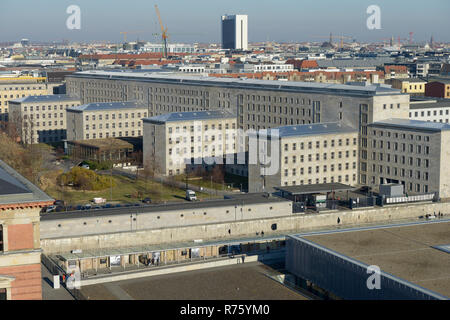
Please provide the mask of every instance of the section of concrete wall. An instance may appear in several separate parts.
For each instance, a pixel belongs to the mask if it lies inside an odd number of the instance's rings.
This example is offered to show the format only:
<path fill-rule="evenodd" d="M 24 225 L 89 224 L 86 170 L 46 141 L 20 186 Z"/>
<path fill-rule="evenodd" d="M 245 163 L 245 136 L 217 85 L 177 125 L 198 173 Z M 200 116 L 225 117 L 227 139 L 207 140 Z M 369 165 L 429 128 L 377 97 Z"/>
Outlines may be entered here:
<path fill-rule="evenodd" d="M 450 214 L 450 203 L 444 203 L 431 203 L 403 205 L 372 209 L 352 210 L 318 214 L 297 215 L 259 219 L 197 225 L 145 230 L 78 236 L 68 236 L 56 238 L 46 238 L 44 233 L 41 238 L 41 246 L 45 253 L 66 252 L 77 249 L 87 250 L 94 249 L 149 245 L 153 244 L 182 242 L 198 239 L 208 240 L 219 239 L 223 240 L 235 238 L 241 236 L 254 236 L 262 231 L 267 235 L 282 231 L 297 232 L 326 227 L 334 227 L 338 225 L 350 225 L 368 223 L 393 221 L 408 218 L 416 218 L 422 215 L 438 212 Z M 276 231 L 271 228 L 276 223 Z"/>

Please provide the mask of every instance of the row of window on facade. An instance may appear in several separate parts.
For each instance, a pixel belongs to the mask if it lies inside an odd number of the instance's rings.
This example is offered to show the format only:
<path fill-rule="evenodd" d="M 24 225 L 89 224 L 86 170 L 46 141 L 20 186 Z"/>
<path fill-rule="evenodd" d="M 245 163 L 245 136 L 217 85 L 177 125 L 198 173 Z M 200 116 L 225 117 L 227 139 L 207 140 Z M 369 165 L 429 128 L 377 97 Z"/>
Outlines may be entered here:
<path fill-rule="evenodd" d="M 37 121 L 32 123 L 30 123 L 30 127 L 44 127 L 49 126 L 49 127 L 53 125 L 56 126 L 58 126 L 58 122 L 56 119 L 54 122 L 50 121 L 46 122 L 46 121 L 41 122 Z M 64 126 L 64 121 L 62 120 L 60 120 L 59 123 L 60 126 Z M 27 122 L 25 122 L 23 123 L 24 127 L 28 127 L 29 125 L 29 123 Z"/>
<path fill-rule="evenodd" d="M 334 164 L 327 165 L 323 165 L 322 172 L 323 173 L 329 172 L 328 171 L 328 167 L 330 170 L 330 172 L 334 172 L 337 168 L 337 171 L 348 170 L 350 169 L 350 164 L 351 163 L 347 162 L 344 164 L 340 163 L 336 165 Z M 297 172 L 297 168 L 288 169 L 284 169 L 284 175 L 285 177 L 290 176 L 296 176 L 298 171 L 300 175 L 304 175 L 306 171 L 305 172 L 305 168 L 301 167 Z M 311 166 L 307 168 L 307 174 L 312 174 L 313 172 L 313 166 L 312 168 Z M 320 173 L 320 166 L 315 166 L 315 173 Z M 352 162 L 352 169 L 356 169 L 356 162 Z"/>
<path fill-rule="evenodd" d="M 86 130 L 90 130 L 90 128 L 93 130 L 99 129 L 103 129 L 103 125 L 104 124 L 100 123 L 98 125 L 98 128 L 96 124 L 88 125 L 90 124 L 86 124 L 85 126 Z M 125 121 L 124 125 L 125 129 L 129 127 L 129 123 Z M 111 128 L 114 129 L 116 128 L 116 123 L 111 123 Z M 105 123 L 105 129 L 109 129 L 110 128 L 109 123 Z M 141 127 L 141 121 L 138 121 L 137 123 L 136 121 L 137 127 Z M 118 128 L 122 128 L 122 124 L 120 121 L 118 124 Z M 135 122 L 131 122 L 131 127 L 135 127 Z"/>
<path fill-rule="evenodd" d="M 415 170 L 415 174 L 414 175 L 414 170 L 410 169 L 401 168 L 393 167 L 392 170 L 390 166 L 377 165 L 373 164 L 372 167 L 372 172 L 376 172 L 380 173 L 381 174 L 385 173 L 393 176 L 413 178 L 419 180 L 421 179 L 427 181 L 429 180 L 429 173 L 427 172 L 422 172 L 419 170 Z M 377 167 L 378 167 L 378 171 L 377 172 Z"/>
<path fill-rule="evenodd" d="M 24 106 L 23 109 L 24 112 L 28 112 L 28 109 L 30 112 L 37 111 L 44 111 L 48 110 L 49 111 L 54 110 L 58 110 L 58 105 L 53 105 L 53 110 L 51 105 L 46 106 L 44 105 L 40 106 L 31 106 Z M 59 110 L 62 110 L 69 107 L 71 105 L 67 104 L 65 106 L 63 105 L 59 105 Z M 76 105 L 75 104 L 71 104 L 72 107 Z"/>
<path fill-rule="evenodd" d="M 209 142 L 209 138 L 208 135 L 205 135 L 203 140 L 202 141 L 202 136 L 197 136 L 197 142 Z M 182 141 L 180 136 L 179 138 L 176 138 L 175 143 L 177 144 L 183 141 L 183 143 L 187 143 L 188 141 L 187 137 L 183 137 Z M 193 143 L 195 142 L 195 137 L 193 136 L 190 137 L 190 142 Z M 217 141 L 222 141 L 222 134 L 218 134 L 218 139 Z M 236 136 L 234 132 L 232 135 L 231 133 L 231 139 L 234 140 L 236 139 Z M 216 135 L 212 135 L 210 141 L 216 141 L 215 136 Z M 229 140 L 229 134 L 225 134 L 225 140 Z M 173 141 L 171 137 L 169 137 L 169 144 L 171 144 L 174 142 Z"/>
<path fill-rule="evenodd" d="M 433 113 L 433 116 L 437 116 L 438 115 L 438 111 L 440 116 L 444 115 L 444 110 L 440 109 L 440 110 L 432 110 L 434 111 L 428 110 L 426 113 L 427 116 L 431 116 L 431 113 Z M 423 117 L 425 116 L 425 111 L 420 111 L 420 116 Z M 414 112 L 414 117 L 418 117 L 419 116 L 419 112 L 417 111 Z M 449 115 L 449 109 L 446 109 L 445 111 L 445 115 Z M 409 115 L 410 119 L 412 116 L 412 112 L 410 112 Z"/>
<path fill-rule="evenodd" d="M 40 90 L 46 88 L 42 86 L 32 87 L 29 86 L 25 87 L 3 87 L 3 91 L 21 90 Z M 1 87 L 0 89 L 1 91 Z M 6 96 L 5 97 L 6 99 Z"/>
<path fill-rule="evenodd" d="M 174 154 L 190 154 L 188 153 L 188 149 L 189 148 L 186 147 L 182 148 L 176 148 L 176 153 Z M 212 151 L 210 152 L 215 152 L 216 150 L 216 146 L 210 146 L 206 145 L 203 149 L 205 152 Z M 217 149 L 218 151 L 222 151 L 222 144 L 217 144 Z M 202 146 L 198 146 L 197 148 L 197 152 L 202 152 Z M 191 147 L 190 149 L 190 153 L 195 153 L 195 147 Z M 225 151 L 229 150 L 229 144 L 225 144 Z M 172 156 L 172 148 L 169 148 L 168 152 L 170 156 L 171 154 Z M 231 150 L 235 150 L 235 144 L 232 144 L 232 148 Z"/>
<path fill-rule="evenodd" d="M 322 180 L 322 183 L 330 183 L 339 182 L 339 183 L 343 182 L 343 176 L 338 174 L 337 179 L 333 176 L 332 175 L 328 181 L 328 177 L 323 177 L 321 181 L 320 177 L 315 179 L 315 184 L 320 184 Z M 313 183 L 313 179 L 309 179 L 307 180 L 301 180 L 299 181 L 299 185 L 304 185 L 306 181 L 306 184 L 311 184 Z M 297 185 L 297 180 L 293 180 L 291 181 L 285 181 L 284 184 L 285 186 L 292 185 Z M 344 176 L 344 181 L 348 183 L 350 182 L 350 178 L 349 174 Z M 352 174 L 352 182 L 356 182 L 356 174 Z"/>
<path fill-rule="evenodd" d="M 175 129 L 175 133 L 180 133 L 181 129 L 183 133 L 187 133 L 188 127 L 186 126 L 181 127 L 177 126 L 175 127 L 168 127 L 168 133 L 173 133 L 173 129 Z M 216 130 L 216 125 L 211 123 L 211 127 L 207 124 L 203 125 L 204 131 L 208 131 L 210 127 L 212 129 L 210 130 Z M 223 127 L 221 123 L 220 122 L 217 126 L 218 131 L 223 129 Z M 230 123 L 225 123 L 225 128 L 227 131 L 230 127 Z M 194 126 L 190 125 L 192 126 L 189 126 L 189 130 L 190 132 L 194 132 Z M 198 132 L 202 131 L 202 126 L 198 124 L 197 129 Z M 232 122 L 231 126 L 232 130 L 236 128 L 236 124 Z"/>
<path fill-rule="evenodd" d="M 387 104 L 383 104 L 383 109 L 387 109 Z M 390 104 L 390 109 L 394 109 L 394 104 Z M 397 103 L 397 109 L 400 109 L 400 103 Z"/>
<path fill-rule="evenodd" d="M 377 144 L 377 140 L 372 140 L 372 148 L 375 148 L 384 149 L 385 144 L 388 150 L 391 150 L 391 146 L 392 146 L 392 150 L 397 151 L 413 153 L 421 154 L 423 153 L 427 155 L 430 154 L 430 147 L 426 145 L 424 146 L 420 145 L 416 145 L 414 149 L 414 144 L 408 144 L 408 148 L 406 143 L 400 143 L 380 140 L 379 139 Z M 401 148 L 398 148 L 400 144 Z"/>
<path fill-rule="evenodd" d="M 307 148 L 312 150 L 314 145 L 316 149 L 319 149 L 321 145 L 321 141 L 315 141 L 315 143 L 311 142 L 310 140 L 307 144 Z M 284 146 L 284 151 L 289 151 L 289 145 L 291 145 L 291 150 L 293 151 L 297 150 L 297 143 L 293 143 L 291 144 L 285 143 Z M 337 139 L 337 146 L 343 146 L 344 140 L 342 139 Z M 301 143 L 298 143 L 300 150 L 304 150 L 305 148 L 305 143 L 303 142 L 299 142 Z M 331 139 L 330 144 L 331 148 L 336 146 L 336 141 L 335 139 Z M 328 140 L 323 140 L 322 143 L 323 148 L 327 148 L 328 146 Z M 351 139 L 346 137 L 345 142 L 345 146 L 349 146 L 351 141 Z M 357 144 L 357 138 L 353 138 L 353 145 L 356 146 Z"/>
<path fill-rule="evenodd" d="M 377 158 L 377 153 L 373 152 L 372 155 L 372 160 L 376 160 L 381 161 L 399 163 L 406 165 L 420 167 L 423 165 L 426 168 L 430 167 L 430 160 L 428 159 L 415 158 L 415 162 L 413 157 L 409 157 L 396 155 L 396 154 L 392 155 L 388 152 L 385 156 L 383 153 L 379 153 Z"/>
<path fill-rule="evenodd" d="M 339 151 L 338 153 L 337 151 L 337 159 L 341 159 L 343 155 L 343 151 Z M 299 155 L 299 159 L 300 163 L 303 163 L 305 159 L 305 155 Z M 297 156 L 293 155 L 291 162 L 296 164 L 297 160 Z M 313 160 L 313 155 L 309 153 L 308 158 L 308 162 L 312 162 Z M 335 159 L 336 152 L 331 152 L 330 155 L 330 159 Z M 320 154 L 318 153 L 316 154 L 315 155 L 315 161 L 320 161 Z M 327 153 L 323 153 L 322 158 L 323 156 L 323 160 L 328 160 L 328 155 Z M 288 164 L 289 162 L 289 157 L 285 156 L 284 159 L 284 164 Z M 345 151 L 345 158 L 349 158 L 350 156 L 350 151 L 346 150 L 348 151 Z M 353 149 L 353 157 L 357 157 L 357 151 Z"/>
<path fill-rule="evenodd" d="M 85 120 L 88 121 L 91 119 L 93 121 L 101 121 L 103 120 L 103 116 L 102 114 L 96 115 L 95 114 L 91 115 L 91 117 L 88 115 L 85 116 Z M 143 112 L 141 115 L 140 111 L 138 114 L 137 112 L 137 118 L 140 119 L 142 114 L 143 118 L 147 117 L 147 112 Z M 116 114 L 114 113 L 111 114 L 111 119 L 114 120 L 116 119 Z M 128 113 L 124 113 L 124 118 L 127 119 L 129 118 L 129 114 Z M 109 120 L 109 114 L 105 114 L 104 119 L 105 120 Z M 135 113 L 131 113 L 130 115 L 132 119 L 135 118 Z M 119 113 L 118 115 L 118 119 L 122 119 L 122 113 Z"/>
<path fill-rule="evenodd" d="M 133 136 L 141 136 L 141 130 L 138 130 L 136 135 L 136 131 L 130 131 L 131 135 L 129 135 L 129 131 L 125 131 L 124 134 L 125 135 L 122 135 L 122 131 L 119 131 L 117 136 L 115 131 L 111 132 L 112 133 L 106 132 L 104 135 L 101 131 L 97 136 L 97 133 L 93 133 L 92 135 L 88 134 L 85 135 L 85 139 L 90 139 L 91 136 L 93 138 L 91 139 L 103 138 L 116 137 L 116 136 L 120 137 L 125 136 L 123 137 Z"/>
<path fill-rule="evenodd" d="M 44 114 L 36 114 L 36 119 L 41 119 L 39 118 L 45 119 L 47 115 L 48 120 L 52 118 L 52 113 L 47 113 L 49 114 L 42 113 Z M 58 113 L 54 113 L 53 116 L 54 118 L 58 118 Z M 62 118 L 64 117 L 64 113 L 59 113 L 59 117 Z M 23 117 L 24 119 L 28 119 L 28 115 L 26 113 Z M 34 119 L 34 114 L 30 114 L 30 119 Z"/>

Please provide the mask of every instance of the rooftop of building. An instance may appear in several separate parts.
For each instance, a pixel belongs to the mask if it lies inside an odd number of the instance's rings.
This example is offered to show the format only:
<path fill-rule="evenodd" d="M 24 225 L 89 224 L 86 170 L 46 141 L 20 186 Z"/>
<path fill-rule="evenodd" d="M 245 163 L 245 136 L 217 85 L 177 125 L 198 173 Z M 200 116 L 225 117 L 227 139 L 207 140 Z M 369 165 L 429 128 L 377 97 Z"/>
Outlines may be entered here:
<path fill-rule="evenodd" d="M 234 119 L 237 117 L 231 113 L 226 111 L 216 110 L 211 110 L 209 111 L 200 111 L 172 113 L 168 113 L 148 118 L 144 118 L 143 121 L 149 123 L 159 124 L 163 124 L 169 122 L 199 121 L 205 120 L 222 119 Z"/>
<path fill-rule="evenodd" d="M 399 89 L 395 89 L 388 85 L 380 84 L 350 85 L 327 83 L 303 82 L 291 82 L 271 80 L 264 80 L 224 78 L 175 74 L 171 73 L 147 73 L 127 71 L 119 72 L 96 70 L 91 70 L 74 73 L 66 78 L 91 78 L 115 80 L 128 80 L 148 82 L 178 84 L 227 87 L 245 89 L 263 90 L 293 92 L 312 93 L 338 93 L 339 95 L 362 96 L 370 97 L 376 95 L 403 95 Z"/>
<path fill-rule="evenodd" d="M 262 136 L 271 135 L 275 136 L 277 135 L 281 138 L 285 138 L 303 136 L 312 136 L 334 134 L 356 133 L 359 131 L 354 128 L 339 122 L 331 122 L 327 123 L 305 124 L 295 125 L 291 125 L 279 127 L 268 129 L 263 129 L 258 131 L 258 135 Z"/>
<path fill-rule="evenodd" d="M 54 200 L 8 165 L 0 159 L 0 208 L 13 208 L 18 205 L 22 206 L 27 204 L 35 206 L 43 203 L 42 205 L 47 205 L 50 201 L 52 204 Z"/>
<path fill-rule="evenodd" d="M 442 295 L 450 297 L 450 258 L 449 253 L 442 249 L 450 244 L 450 219 L 427 222 L 420 222 L 405 224 L 347 229 L 296 235 L 335 252 L 368 265 L 378 265 L 382 271 L 409 282 Z"/>
<path fill-rule="evenodd" d="M 394 81 L 409 82 L 414 83 L 426 83 L 427 81 L 427 80 L 419 78 L 395 78 L 391 80 Z"/>
<path fill-rule="evenodd" d="M 39 95 L 27 96 L 25 97 L 12 100 L 9 102 L 16 103 L 44 103 L 49 102 L 54 103 L 52 102 L 69 101 L 79 101 L 79 99 L 63 94 L 56 94 L 54 95 Z"/>
<path fill-rule="evenodd" d="M 446 100 L 430 100 L 414 101 L 410 101 L 410 109 L 418 109 L 437 108 L 450 108 L 450 100 L 448 99 Z"/>
<path fill-rule="evenodd" d="M 398 129 L 410 129 L 424 131 L 433 132 L 437 132 L 450 130 L 450 124 L 446 123 L 435 122 L 415 120 L 395 118 L 390 118 L 392 119 L 387 119 L 369 124 L 370 127 L 384 127 Z"/>
<path fill-rule="evenodd" d="M 134 109 L 139 108 L 148 110 L 146 109 L 148 108 L 136 102 L 103 102 L 101 103 L 91 103 L 67 108 L 67 111 L 77 112 L 92 111 L 118 110 L 123 109 Z"/>

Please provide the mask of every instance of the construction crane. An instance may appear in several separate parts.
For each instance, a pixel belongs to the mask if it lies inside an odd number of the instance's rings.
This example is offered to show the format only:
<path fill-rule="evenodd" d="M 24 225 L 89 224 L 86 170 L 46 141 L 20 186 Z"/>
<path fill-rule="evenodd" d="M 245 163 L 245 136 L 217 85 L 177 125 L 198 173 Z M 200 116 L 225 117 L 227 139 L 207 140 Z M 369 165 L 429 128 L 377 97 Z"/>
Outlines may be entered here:
<path fill-rule="evenodd" d="M 159 22 L 161 29 L 161 33 L 162 41 L 164 52 L 163 54 L 164 58 L 167 58 L 167 41 L 168 37 L 167 28 L 164 28 L 158 7 L 155 3 L 155 9 Z"/>
<path fill-rule="evenodd" d="M 144 32 L 142 31 L 124 31 L 126 32 L 121 32 L 119 33 L 124 35 L 124 43 L 128 42 L 127 41 L 127 35 L 130 34 L 138 34 Z"/>

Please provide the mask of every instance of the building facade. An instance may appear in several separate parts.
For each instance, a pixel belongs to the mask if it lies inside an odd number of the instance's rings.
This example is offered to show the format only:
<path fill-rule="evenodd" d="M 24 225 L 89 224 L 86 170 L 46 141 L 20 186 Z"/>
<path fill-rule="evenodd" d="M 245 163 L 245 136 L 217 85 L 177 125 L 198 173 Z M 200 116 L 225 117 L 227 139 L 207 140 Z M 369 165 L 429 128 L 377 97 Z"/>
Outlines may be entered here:
<path fill-rule="evenodd" d="M 450 99 L 450 79 L 443 79 L 441 80 L 431 81 L 426 84 L 425 89 L 425 96 L 430 97 L 432 97 Z"/>
<path fill-rule="evenodd" d="M 450 100 L 424 100 L 420 101 L 411 101 L 410 106 L 409 119 L 414 120 L 429 121 L 434 122 L 449 123 L 450 117 Z"/>
<path fill-rule="evenodd" d="M 29 96 L 22 98 L 9 101 L 10 123 L 14 124 L 19 136 L 23 142 L 28 144 L 35 143 L 44 143 L 60 141 L 66 139 L 66 130 L 67 126 L 66 119 L 66 108 L 77 106 L 80 104 L 80 100 L 66 95 L 42 95 L 40 96 Z"/>
<path fill-rule="evenodd" d="M 441 198 L 448 198 L 450 194 L 450 169 L 448 160 L 450 156 L 450 125 L 445 123 L 439 123 L 402 119 L 389 119 L 369 124 L 368 154 L 369 152 L 368 167 L 369 185 L 377 189 L 380 184 L 395 183 L 403 184 L 405 192 L 409 194 L 416 194 L 438 192 Z"/>
<path fill-rule="evenodd" d="M 144 135 L 143 154 L 144 168 L 166 175 L 174 175 L 183 174 L 186 169 L 192 169 L 199 165 L 211 165 L 224 163 L 223 158 L 227 155 L 234 155 L 236 148 L 236 116 L 228 112 L 218 111 L 201 111 L 199 112 L 171 113 L 144 119 Z"/>
<path fill-rule="evenodd" d="M 0 300 L 17 300 L 42 299 L 41 255 L 40 236 L 40 211 L 42 207 L 53 204 L 53 200 L 10 167 L 0 160 Z"/>
<path fill-rule="evenodd" d="M 48 95 L 48 89 L 45 77 L 18 77 L 13 79 L 9 78 L 0 78 L 0 121 L 8 121 L 9 101 L 12 100 L 32 95 Z"/>
<path fill-rule="evenodd" d="M 258 150 L 259 159 L 249 160 L 249 192 L 269 192 L 274 191 L 274 187 L 313 184 L 332 183 L 336 182 L 354 185 L 358 184 L 358 129 L 335 122 L 318 124 L 285 126 L 274 129 L 258 131 L 258 139 L 266 140 L 262 148 L 260 143 L 254 148 Z"/>
<path fill-rule="evenodd" d="M 76 140 L 83 140 L 109 138 L 132 137 L 140 137 L 143 133 L 142 118 L 147 117 L 147 108 L 135 102 L 117 102 L 113 103 L 92 103 L 70 108 L 67 109 L 67 140 L 71 141 Z"/>
<path fill-rule="evenodd" d="M 367 124 L 392 117 L 408 119 L 409 113 L 409 94 L 401 93 L 399 89 L 394 89 L 387 85 L 379 84 L 342 85 L 338 84 L 274 81 L 169 75 L 122 72 L 86 71 L 67 76 L 67 93 L 81 99 L 82 103 L 98 101 L 125 101 L 129 98 L 147 106 L 149 117 L 170 112 L 181 112 L 207 110 L 218 110 L 227 111 L 237 115 L 237 127 L 244 130 L 257 130 L 289 125 L 308 124 L 327 122 L 338 122 L 360 130 L 360 184 L 367 183 Z"/>
<path fill-rule="evenodd" d="M 427 81 L 417 78 L 394 78 L 396 79 L 391 79 L 389 82 L 392 86 L 394 88 L 400 89 L 402 93 L 407 93 L 411 95 L 425 96 L 425 86 L 427 82 Z"/>
<path fill-rule="evenodd" d="M 222 37 L 222 49 L 243 50 L 248 50 L 248 15 L 225 15 L 221 17 Z"/>

